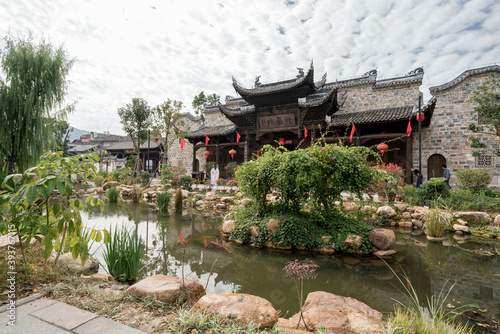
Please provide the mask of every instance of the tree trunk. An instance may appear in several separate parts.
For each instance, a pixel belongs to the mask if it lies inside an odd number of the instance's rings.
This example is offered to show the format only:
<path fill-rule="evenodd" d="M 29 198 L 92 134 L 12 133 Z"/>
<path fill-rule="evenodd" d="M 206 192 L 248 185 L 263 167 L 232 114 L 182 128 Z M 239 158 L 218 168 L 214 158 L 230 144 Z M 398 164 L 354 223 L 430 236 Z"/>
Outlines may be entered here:
<path fill-rule="evenodd" d="M 10 155 L 12 156 L 8 156 L 8 168 L 9 174 L 13 174 L 16 173 L 16 164 L 17 158 L 18 157 Z"/>

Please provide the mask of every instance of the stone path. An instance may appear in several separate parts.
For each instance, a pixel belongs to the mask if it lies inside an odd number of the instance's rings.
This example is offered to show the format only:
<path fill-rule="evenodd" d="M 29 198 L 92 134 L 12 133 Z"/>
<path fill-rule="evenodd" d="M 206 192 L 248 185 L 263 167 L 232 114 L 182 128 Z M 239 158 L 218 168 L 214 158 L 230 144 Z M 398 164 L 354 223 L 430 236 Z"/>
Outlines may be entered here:
<path fill-rule="evenodd" d="M 118 334 L 140 334 L 144 332 L 132 328 L 112 320 L 58 301 L 42 297 L 40 293 L 17 301 L 15 311 L 9 309 L 7 305 L 0 308 L 0 334 L 9 334 L 13 333 L 26 334 L 62 334 L 69 333 L 86 334 L 95 333 Z M 14 315 L 16 320 L 12 323 L 9 323 Z"/>

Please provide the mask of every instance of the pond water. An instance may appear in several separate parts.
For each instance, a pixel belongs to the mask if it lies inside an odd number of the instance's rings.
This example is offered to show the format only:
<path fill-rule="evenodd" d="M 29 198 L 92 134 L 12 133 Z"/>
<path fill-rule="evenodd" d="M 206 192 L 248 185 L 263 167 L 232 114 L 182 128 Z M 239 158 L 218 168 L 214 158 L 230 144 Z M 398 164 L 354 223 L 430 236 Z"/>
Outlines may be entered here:
<path fill-rule="evenodd" d="M 289 317 L 298 311 L 299 307 L 293 279 L 285 275 L 283 268 L 286 263 L 295 259 L 311 259 L 319 266 L 317 278 L 304 283 L 305 294 L 314 291 L 325 291 L 354 298 L 385 314 L 394 310 L 395 300 L 405 301 L 399 290 L 403 289 L 392 270 L 400 273 L 405 272 L 418 292 L 421 301 L 425 301 L 427 296 L 438 295 L 443 286 L 455 284 L 447 303 L 457 306 L 464 304 L 476 304 L 482 311 L 468 314 L 479 322 L 491 322 L 500 318 L 500 242 L 471 237 L 464 243 L 459 243 L 451 235 L 447 241 L 450 246 L 426 241 L 425 236 L 414 232 L 397 231 L 397 240 L 393 248 L 398 253 L 386 263 L 378 258 L 365 256 L 325 255 L 303 252 L 286 252 L 252 248 L 247 246 L 231 245 L 228 252 L 224 251 L 216 263 L 206 293 L 247 293 L 260 296 L 270 301 L 283 317 Z M 86 226 L 97 228 L 121 227 L 137 231 L 141 238 L 144 255 L 139 279 L 158 274 L 181 276 L 183 245 L 179 243 L 179 232 L 188 240 L 185 252 L 185 278 L 197 279 L 205 286 L 211 268 L 220 251 L 210 243 L 220 238 L 221 219 L 202 217 L 197 212 L 165 215 L 152 211 L 148 205 L 143 203 L 120 202 L 107 204 L 104 212 L 96 211 L 81 214 Z M 102 247 L 94 254 L 102 263 Z M 203 247 L 206 241 L 209 247 Z M 101 265 L 100 272 L 105 272 Z"/>

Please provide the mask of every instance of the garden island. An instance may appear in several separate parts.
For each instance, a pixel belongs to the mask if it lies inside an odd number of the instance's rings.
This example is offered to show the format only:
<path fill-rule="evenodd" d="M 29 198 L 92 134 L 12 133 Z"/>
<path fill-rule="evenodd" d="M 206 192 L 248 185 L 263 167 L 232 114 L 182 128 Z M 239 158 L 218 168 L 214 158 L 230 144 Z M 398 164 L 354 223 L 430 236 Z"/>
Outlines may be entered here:
<path fill-rule="evenodd" d="M 2 186 L 0 192 L 2 243 L 1 282 L 10 282 L 2 296 L 2 313 L 9 313 L 8 307 L 37 293 L 119 321 L 145 332 L 216 333 L 307 333 L 471 333 L 475 330 L 498 330 L 500 235 L 500 203 L 498 157 L 500 122 L 498 66 L 468 70 L 446 84 L 431 88 L 432 98 L 425 104 L 420 103 L 423 69 L 418 68 L 400 77 L 378 80 L 376 69 L 354 79 L 328 82 L 326 74 L 314 82 L 314 63 L 291 79 L 263 84 L 258 76 L 250 89 L 232 79 L 238 98 L 227 96 L 223 105 L 215 95 L 198 94 L 192 104 L 199 107 L 198 117 L 181 113 L 182 104 L 170 99 L 152 109 L 144 99 L 136 98 L 118 111 L 128 141 L 112 142 L 103 137 L 92 137 L 88 146 L 70 151 L 56 130 L 65 135 L 67 126 L 50 113 L 61 101 L 67 87 L 66 76 L 72 64 L 63 50 L 46 43 L 9 39 L 1 60 L 6 79 L 0 87 Z M 36 60 L 45 66 L 29 67 L 32 62 L 20 60 Z M 33 70 L 33 80 L 22 80 Z"/>

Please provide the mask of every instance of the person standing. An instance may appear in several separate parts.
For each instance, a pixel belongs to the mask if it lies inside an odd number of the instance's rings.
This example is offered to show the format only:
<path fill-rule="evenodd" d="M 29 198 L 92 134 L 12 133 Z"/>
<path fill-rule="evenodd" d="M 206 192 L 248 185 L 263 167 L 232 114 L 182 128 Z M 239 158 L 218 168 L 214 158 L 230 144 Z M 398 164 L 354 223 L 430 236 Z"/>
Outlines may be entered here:
<path fill-rule="evenodd" d="M 423 180 L 423 177 L 419 170 L 420 169 L 413 168 L 411 169 L 415 175 L 416 179 L 416 188 L 420 188 L 421 185 Z"/>
<path fill-rule="evenodd" d="M 443 172 L 443 176 L 446 180 L 447 187 L 451 189 L 449 182 L 451 175 L 451 174 L 446 164 L 443 164 L 442 166 Z"/>

